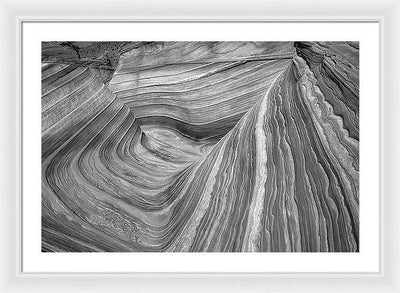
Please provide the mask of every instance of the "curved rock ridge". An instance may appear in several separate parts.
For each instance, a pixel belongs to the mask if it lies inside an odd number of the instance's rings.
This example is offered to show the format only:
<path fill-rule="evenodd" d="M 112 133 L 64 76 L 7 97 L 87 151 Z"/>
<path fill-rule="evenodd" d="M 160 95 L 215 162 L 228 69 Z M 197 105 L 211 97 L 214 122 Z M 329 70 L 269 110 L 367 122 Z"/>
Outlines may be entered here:
<path fill-rule="evenodd" d="M 110 90 L 121 100 L 133 110 L 142 125 L 162 125 L 179 131 L 184 135 L 197 140 L 217 140 L 227 133 L 248 110 L 259 100 L 263 97 L 277 75 L 281 73 L 290 63 L 294 53 L 293 43 L 265 42 L 255 43 L 233 42 L 173 42 L 167 43 L 161 42 L 156 44 L 146 44 L 123 54 L 109 86 Z"/>
<path fill-rule="evenodd" d="M 43 63 L 42 68 L 42 111 L 41 115 L 42 127 L 42 158 L 53 152 L 67 139 L 86 124 L 103 109 L 116 98 L 103 82 L 97 72 L 89 68 L 74 65 L 52 64 Z"/>
<path fill-rule="evenodd" d="M 347 131 L 352 138 L 359 140 L 359 64 L 358 43 L 344 43 L 340 42 L 332 43 L 302 43 L 295 44 L 298 55 L 304 58 L 317 78 L 317 84 L 327 100 L 332 106 L 335 113 L 343 118 L 343 122 Z"/>
<path fill-rule="evenodd" d="M 135 47 L 121 55 L 110 82 L 105 80 L 95 68 L 83 66 L 81 62 L 67 64 L 63 62 L 42 63 L 42 251 L 197 252 L 359 252 L 359 238 L 358 43 L 271 42 L 265 43 L 219 42 L 145 42 L 125 45 Z M 95 42 L 77 45 L 96 48 Z M 65 60 L 62 54 L 56 53 L 59 59 Z"/>

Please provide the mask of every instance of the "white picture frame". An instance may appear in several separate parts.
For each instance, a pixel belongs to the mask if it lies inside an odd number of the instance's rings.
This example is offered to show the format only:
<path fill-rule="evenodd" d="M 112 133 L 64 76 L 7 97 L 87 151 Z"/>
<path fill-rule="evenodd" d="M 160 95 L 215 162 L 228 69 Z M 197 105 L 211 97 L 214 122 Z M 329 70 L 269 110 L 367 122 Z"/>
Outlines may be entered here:
<path fill-rule="evenodd" d="M 5 201 L 2 205 L 2 235 L 8 235 L 2 242 L 2 248 L 1 285 L 5 292 L 45 292 L 49 291 L 70 292 L 92 291 L 99 292 L 115 289 L 126 291 L 146 290 L 151 292 L 162 290 L 169 292 L 185 289 L 195 293 L 213 290 L 224 291 L 272 291 L 277 290 L 294 292 L 325 291 L 329 292 L 346 291 L 379 291 L 396 292 L 400 289 L 396 277 L 399 265 L 399 255 L 397 251 L 398 229 L 393 223 L 398 223 L 399 218 L 396 209 L 400 207 L 396 194 L 398 187 L 395 180 L 398 163 L 395 152 L 399 137 L 396 131 L 385 131 L 385 125 L 396 128 L 398 124 L 396 112 L 399 73 L 396 65 L 399 40 L 396 32 L 400 11 L 396 1 L 379 2 L 364 4 L 360 1 L 352 1 L 351 4 L 322 2 L 320 5 L 305 1 L 298 1 L 287 10 L 279 4 L 255 2 L 253 7 L 260 7 L 260 12 L 255 13 L 244 4 L 230 1 L 230 8 L 225 10 L 226 4 L 214 5 L 213 12 L 209 12 L 210 3 L 176 3 L 176 9 L 172 13 L 168 5 L 158 3 L 164 12 L 163 16 L 158 14 L 150 3 L 140 2 L 127 6 L 136 12 L 125 16 L 123 6 L 112 8 L 113 16 L 105 17 L 109 10 L 105 7 L 106 1 L 97 2 L 97 8 L 90 10 L 86 2 L 79 6 L 79 0 L 67 3 L 62 14 L 54 12 L 49 1 L 38 1 L 34 8 L 28 1 L 14 4 L 2 3 L 1 8 L 3 15 L 4 42 L 11 46 L 2 48 L 5 68 L 11 68 L 2 72 L 2 91 L 5 95 L 2 99 L 2 137 L 8 137 L 7 141 L 1 144 L 3 154 L 7 154 L 2 171 Z M 380 179 L 381 220 L 380 224 L 381 238 L 381 266 L 379 272 L 371 274 L 356 273 L 304 274 L 299 273 L 281 274 L 171 274 L 103 274 L 45 274 L 25 274 L 21 272 L 20 237 L 20 208 L 21 184 L 20 95 L 20 28 L 22 21 L 34 21 L 135 21 L 187 21 L 204 22 L 208 21 L 255 22 L 352 22 L 372 21 L 380 23 L 381 48 L 380 101 L 380 135 Z M 190 14 L 192 9 L 196 10 L 196 15 Z M 391 159 L 385 163 L 384 157 Z"/>

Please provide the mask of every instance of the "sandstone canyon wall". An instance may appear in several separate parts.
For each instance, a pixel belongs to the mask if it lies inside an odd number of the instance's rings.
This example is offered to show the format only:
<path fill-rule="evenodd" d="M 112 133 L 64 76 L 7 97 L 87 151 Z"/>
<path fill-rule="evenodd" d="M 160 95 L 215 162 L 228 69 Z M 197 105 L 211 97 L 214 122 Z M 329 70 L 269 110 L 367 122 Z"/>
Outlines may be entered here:
<path fill-rule="evenodd" d="M 42 47 L 42 252 L 108 251 L 131 252 L 359 252 L 359 43 L 349 42 L 59 42 L 45 42 Z"/>

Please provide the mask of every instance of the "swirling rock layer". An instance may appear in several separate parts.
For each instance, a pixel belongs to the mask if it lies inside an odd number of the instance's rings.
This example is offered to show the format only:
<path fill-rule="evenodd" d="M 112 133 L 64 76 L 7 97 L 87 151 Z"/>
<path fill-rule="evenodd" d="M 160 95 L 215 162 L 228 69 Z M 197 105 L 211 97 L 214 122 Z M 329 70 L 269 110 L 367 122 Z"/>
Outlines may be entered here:
<path fill-rule="evenodd" d="M 277 42 L 257 43 L 227 42 L 88 43 L 64 42 L 43 44 L 42 60 L 42 251 L 236 252 L 359 252 L 359 126 L 358 43 Z"/>

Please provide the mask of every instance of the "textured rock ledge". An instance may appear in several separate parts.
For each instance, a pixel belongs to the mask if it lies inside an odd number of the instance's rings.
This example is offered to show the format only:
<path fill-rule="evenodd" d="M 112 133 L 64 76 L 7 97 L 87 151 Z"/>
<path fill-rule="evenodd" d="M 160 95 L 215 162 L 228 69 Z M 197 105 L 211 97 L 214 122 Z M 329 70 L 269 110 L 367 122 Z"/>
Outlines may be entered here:
<path fill-rule="evenodd" d="M 182 252 L 186 251 L 239 252 L 359 252 L 359 104 L 358 43 L 275 42 L 265 43 L 218 42 L 212 43 L 181 42 L 171 43 L 85 43 L 43 43 L 42 64 L 42 251 L 117 251 Z"/>

